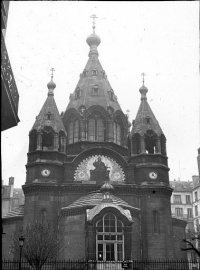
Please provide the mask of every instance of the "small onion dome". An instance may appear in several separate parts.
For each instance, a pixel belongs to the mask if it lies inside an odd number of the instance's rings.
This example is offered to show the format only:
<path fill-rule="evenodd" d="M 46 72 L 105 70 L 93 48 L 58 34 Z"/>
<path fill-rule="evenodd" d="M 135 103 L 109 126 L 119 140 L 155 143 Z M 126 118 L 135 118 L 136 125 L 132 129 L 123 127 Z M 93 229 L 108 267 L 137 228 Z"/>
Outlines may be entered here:
<path fill-rule="evenodd" d="M 105 181 L 105 182 L 101 188 L 100 189 L 100 190 L 102 193 L 111 192 L 115 189 L 114 188 L 110 183 L 109 181 Z"/>
<path fill-rule="evenodd" d="M 47 85 L 48 89 L 49 89 L 48 93 L 48 97 L 50 95 L 54 95 L 53 91 L 56 87 L 56 85 L 53 81 L 52 78 L 51 80 Z"/>
<path fill-rule="evenodd" d="M 47 85 L 48 89 L 55 89 L 56 87 L 56 85 L 53 81 L 52 79 Z"/>
<path fill-rule="evenodd" d="M 98 36 L 94 33 L 92 33 L 86 40 L 87 44 L 90 46 L 94 45 L 98 46 L 101 42 L 101 40 L 99 36 Z"/>
<path fill-rule="evenodd" d="M 147 99 L 146 96 L 147 91 L 148 93 L 148 89 L 145 85 L 144 87 L 144 83 L 142 87 L 141 86 L 139 90 L 141 94 L 141 99 Z"/>

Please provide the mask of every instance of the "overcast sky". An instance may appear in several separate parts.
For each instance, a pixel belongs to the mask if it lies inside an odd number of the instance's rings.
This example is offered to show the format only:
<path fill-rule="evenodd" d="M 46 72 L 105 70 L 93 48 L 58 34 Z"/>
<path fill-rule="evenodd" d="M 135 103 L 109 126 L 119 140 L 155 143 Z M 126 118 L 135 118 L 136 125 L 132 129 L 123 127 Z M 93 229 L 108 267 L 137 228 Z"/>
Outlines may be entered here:
<path fill-rule="evenodd" d="M 50 80 L 50 70 L 53 66 L 55 70 L 54 80 L 57 86 L 54 92 L 57 105 L 59 111 L 65 111 L 69 100 L 69 96 L 75 89 L 79 79 L 79 75 L 83 70 L 88 59 L 89 47 L 86 42 L 86 38 L 92 33 L 92 20 L 90 16 L 95 13 L 98 18 L 96 22 L 96 33 L 101 37 L 101 43 L 98 48 L 100 61 L 108 76 L 109 81 L 125 114 L 128 109 L 131 123 L 135 117 L 140 104 L 140 96 L 139 89 L 142 84 L 141 72 L 146 73 L 145 84 L 148 88 L 147 99 L 167 139 L 167 149 L 170 180 L 179 179 L 186 181 L 192 180 L 192 175 L 198 175 L 197 162 L 197 150 L 199 146 L 199 37 L 198 21 L 199 23 L 199 1 L 141 2 L 121 2 L 47 1 L 11 1 L 10 5 L 6 37 L 6 44 L 20 97 L 19 102 L 19 113 L 20 123 L 15 127 L 2 133 L 2 178 L 7 185 L 9 176 L 15 176 L 15 187 L 19 187 L 25 183 L 27 155 L 29 139 L 28 135 L 40 110 L 46 99 L 48 90 L 46 85 Z"/>

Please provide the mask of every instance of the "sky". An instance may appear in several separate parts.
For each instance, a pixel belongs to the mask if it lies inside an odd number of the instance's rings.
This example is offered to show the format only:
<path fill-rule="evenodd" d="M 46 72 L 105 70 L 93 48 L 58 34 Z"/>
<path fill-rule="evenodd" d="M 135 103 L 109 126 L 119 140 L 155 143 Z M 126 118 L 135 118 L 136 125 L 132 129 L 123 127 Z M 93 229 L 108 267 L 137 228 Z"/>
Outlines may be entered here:
<path fill-rule="evenodd" d="M 86 42 L 86 38 L 92 33 L 92 14 L 96 14 L 96 33 L 101 39 L 101 43 L 98 48 L 99 58 L 124 113 L 129 109 L 129 119 L 131 123 L 135 118 L 140 104 L 140 96 L 139 89 L 143 83 L 141 73 L 145 73 L 145 84 L 148 89 L 147 97 L 151 108 L 159 123 L 167 139 L 167 150 L 170 180 L 179 179 L 183 181 L 192 180 L 192 175 L 198 175 L 197 158 L 197 150 L 200 145 L 199 123 L 200 119 L 199 108 L 199 11 L 199 1 L 142 2 L 116 1 L 109 2 L 81 1 L 11 1 L 10 6 L 5 40 L 12 68 L 15 78 L 19 94 L 19 109 L 18 113 L 20 121 L 17 126 L 1 133 L 2 178 L 7 185 L 9 176 L 15 177 L 15 187 L 21 187 L 26 182 L 26 168 L 29 139 L 28 135 L 46 99 L 48 90 L 46 85 L 50 80 L 51 73 L 50 68 L 55 68 L 54 81 L 56 85 L 54 96 L 59 112 L 65 111 L 69 101 L 69 96 L 75 89 L 79 79 L 79 74 L 83 71 L 88 59 L 89 47 Z"/>

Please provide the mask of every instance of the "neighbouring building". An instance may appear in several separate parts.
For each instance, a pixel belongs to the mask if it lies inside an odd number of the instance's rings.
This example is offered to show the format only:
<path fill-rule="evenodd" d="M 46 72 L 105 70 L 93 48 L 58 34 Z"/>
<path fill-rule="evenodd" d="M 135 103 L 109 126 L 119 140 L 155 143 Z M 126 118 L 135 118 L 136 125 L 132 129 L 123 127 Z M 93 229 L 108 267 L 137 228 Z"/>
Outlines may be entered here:
<path fill-rule="evenodd" d="M 170 185 L 173 189 L 173 192 L 171 198 L 171 204 L 172 216 L 178 218 L 178 219 L 187 221 L 186 232 L 197 232 L 200 222 L 200 180 L 199 176 L 193 176 L 191 181 L 179 181 L 181 180 L 175 181 L 170 181 Z M 195 257 L 191 254 L 191 252 L 188 252 L 188 258 L 190 259 Z M 196 244 L 196 248 L 200 248 L 199 242 L 197 240 Z"/>
<path fill-rule="evenodd" d="M 24 196 L 22 188 L 14 188 L 14 177 L 11 177 L 10 176 L 8 185 L 6 185 L 2 184 L 2 217 L 4 217 L 11 211 L 18 208 L 19 206 L 24 204 Z"/>
<path fill-rule="evenodd" d="M 169 182 L 169 171 L 166 147 L 166 138 L 158 122 L 147 101 L 147 87 L 143 84 L 139 90 L 138 101 L 139 108 L 135 119 L 131 124 L 121 108 L 116 95 L 109 82 L 105 71 L 101 65 L 97 48 L 102 40 L 97 36 L 93 26 L 93 32 L 86 40 L 89 47 L 89 58 L 85 67 L 81 73 L 76 87 L 69 100 L 64 113 L 59 113 L 54 97 L 54 91 L 56 87 L 52 73 L 51 80 L 47 85 L 48 89 L 47 97 L 29 133 L 29 142 L 28 157 L 26 166 L 27 172 L 26 182 L 23 186 L 25 198 L 24 208 L 19 208 L 15 216 L 4 218 L 3 223 L 7 233 L 4 239 L 3 258 L 10 258 L 9 249 L 9 241 L 6 237 L 10 235 L 10 231 L 25 225 L 32 220 L 49 221 L 58 231 L 65 243 L 66 249 L 59 255 L 60 259 L 112 260 L 185 258 L 185 253 L 180 251 L 180 243 L 175 242 L 173 236 L 178 232 L 185 236 L 186 221 L 172 217 L 170 200 L 172 192 Z"/>
<path fill-rule="evenodd" d="M 17 125 L 20 120 L 19 121 L 18 114 L 18 110 L 19 96 L 17 87 L 12 69 L 10 61 L 5 42 L 5 37 L 7 24 L 9 7 L 10 1 L 2 1 L 1 4 L 1 131 L 3 131 L 13 127 Z"/>

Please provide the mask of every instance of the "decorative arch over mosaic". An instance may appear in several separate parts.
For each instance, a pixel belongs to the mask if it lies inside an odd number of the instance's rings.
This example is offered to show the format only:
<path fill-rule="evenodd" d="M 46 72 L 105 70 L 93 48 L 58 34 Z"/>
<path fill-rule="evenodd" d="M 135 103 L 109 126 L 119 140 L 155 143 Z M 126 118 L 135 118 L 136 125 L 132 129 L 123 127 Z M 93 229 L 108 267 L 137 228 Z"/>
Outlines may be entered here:
<path fill-rule="evenodd" d="M 124 182 L 125 180 L 125 175 L 122 168 L 121 167 L 116 161 L 111 158 L 107 156 L 101 155 L 93 155 L 85 159 L 78 165 L 74 175 L 74 180 L 76 181 L 80 181 L 84 182 L 93 181 L 94 179 L 94 175 L 96 170 L 101 170 L 102 174 L 106 174 L 106 170 L 108 172 L 110 181 L 115 182 Z"/>

